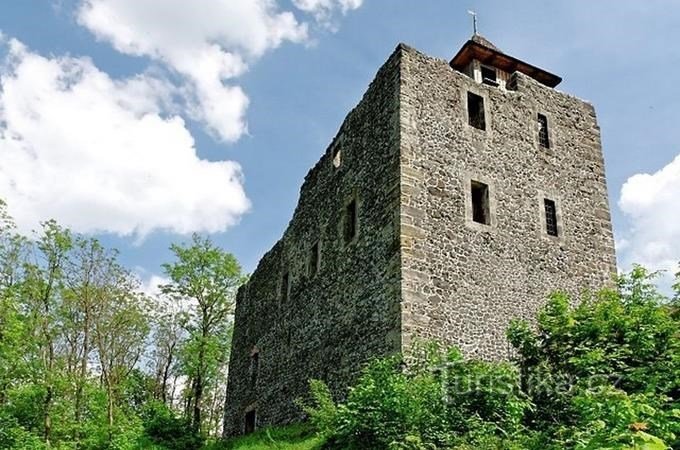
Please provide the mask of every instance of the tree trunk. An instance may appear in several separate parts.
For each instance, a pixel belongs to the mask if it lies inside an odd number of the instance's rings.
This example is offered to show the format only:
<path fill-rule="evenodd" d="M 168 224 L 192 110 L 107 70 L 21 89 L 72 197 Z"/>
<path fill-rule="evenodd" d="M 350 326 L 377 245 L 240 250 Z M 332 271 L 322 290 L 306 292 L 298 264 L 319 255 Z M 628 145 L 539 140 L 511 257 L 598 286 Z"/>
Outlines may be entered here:
<path fill-rule="evenodd" d="M 50 447 L 51 427 L 51 419 L 50 412 L 51 404 L 53 397 L 53 387 L 48 383 L 45 399 L 43 403 L 44 415 L 43 421 L 44 423 L 44 439 L 46 444 L 48 448 Z"/>
<path fill-rule="evenodd" d="M 89 311 L 86 311 L 83 328 L 83 352 L 80 363 L 80 372 L 78 377 L 75 398 L 75 403 L 74 407 L 75 411 L 75 418 L 74 439 L 77 450 L 80 447 L 80 427 L 82 415 L 82 401 L 84 386 L 86 382 L 87 374 L 87 366 L 89 351 Z"/>
<path fill-rule="evenodd" d="M 167 404 L 167 392 L 168 388 L 167 383 L 168 383 L 169 373 L 172 363 L 173 359 L 173 355 L 175 344 L 174 342 L 169 348 L 168 357 L 164 369 L 163 373 L 161 386 L 162 392 L 161 392 L 163 404 Z"/>
<path fill-rule="evenodd" d="M 196 433 L 200 433 L 201 429 L 201 401 L 203 393 L 203 384 L 202 375 L 199 368 L 199 372 L 196 377 L 194 387 L 195 385 L 193 404 L 193 416 L 192 420 L 193 428 Z"/>
<path fill-rule="evenodd" d="M 114 395 L 112 385 L 110 381 L 107 376 L 106 384 L 107 386 L 107 413 L 108 431 L 109 443 L 111 443 L 113 439 L 114 410 Z"/>
<path fill-rule="evenodd" d="M 205 343 L 208 336 L 208 331 L 207 327 L 208 315 L 204 308 L 203 313 L 203 323 L 200 347 L 199 346 L 198 365 L 197 374 L 195 380 L 194 399 L 194 403 L 192 424 L 195 432 L 200 433 L 201 429 L 201 402 L 203 394 L 204 385 L 203 376 L 203 370 L 205 366 Z"/>

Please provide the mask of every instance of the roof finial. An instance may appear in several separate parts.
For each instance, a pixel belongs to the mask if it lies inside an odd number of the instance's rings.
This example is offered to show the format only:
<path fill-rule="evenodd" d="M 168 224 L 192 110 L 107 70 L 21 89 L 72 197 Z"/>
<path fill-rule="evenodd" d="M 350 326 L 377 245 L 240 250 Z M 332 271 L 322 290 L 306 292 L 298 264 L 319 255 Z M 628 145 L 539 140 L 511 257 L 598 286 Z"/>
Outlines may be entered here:
<path fill-rule="evenodd" d="M 477 35 L 478 34 L 477 29 L 477 15 L 475 11 L 470 10 L 466 11 L 473 17 L 473 31 L 474 35 Z"/>

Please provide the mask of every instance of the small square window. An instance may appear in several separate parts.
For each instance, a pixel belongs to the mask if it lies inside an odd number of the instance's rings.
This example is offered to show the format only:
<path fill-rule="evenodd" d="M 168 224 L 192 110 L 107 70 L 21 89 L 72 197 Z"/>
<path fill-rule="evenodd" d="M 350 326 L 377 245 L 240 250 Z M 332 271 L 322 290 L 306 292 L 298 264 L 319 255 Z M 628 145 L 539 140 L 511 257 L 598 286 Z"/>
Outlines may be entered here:
<path fill-rule="evenodd" d="M 539 143 L 542 147 L 546 148 L 550 148 L 550 144 L 548 126 L 548 118 L 544 115 L 539 113 L 537 117 L 538 117 L 539 131 Z"/>
<path fill-rule="evenodd" d="M 355 198 L 346 205 L 344 213 L 343 234 L 344 239 L 345 243 L 349 243 L 356 237 L 357 231 L 357 204 Z"/>
<path fill-rule="evenodd" d="M 484 107 L 484 98 L 471 92 L 468 92 L 467 98 L 468 104 L 468 113 L 469 125 L 481 130 L 486 130 Z"/>
<path fill-rule="evenodd" d="M 309 249 L 308 264 L 308 274 L 311 278 L 316 275 L 319 269 L 320 263 L 320 246 L 318 241 Z"/>
<path fill-rule="evenodd" d="M 478 223 L 488 225 L 490 224 L 489 191 L 488 185 L 474 180 L 471 181 L 471 185 L 472 220 Z"/>
<path fill-rule="evenodd" d="M 290 275 L 288 271 L 287 271 L 283 274 L 281 284 L 281 298 L 282 302 L 286 302 L 287 301 L 289 297 L 290 285 Z"/>
<path fill-rule="evenodd" d="M 546 231 L 548 235 L 556 237 L 558 236 L 557 215 L 556 205 L 555 201 L 548 199 L 544 199 L 544 203 L 546 226 Z"/>
<path fill-rule="evenodd" d="M 485 66 L 481 66 L 482 83 L 493 86 L 498 86 L 497 77 L 497 73 L 495 68 Z"/>

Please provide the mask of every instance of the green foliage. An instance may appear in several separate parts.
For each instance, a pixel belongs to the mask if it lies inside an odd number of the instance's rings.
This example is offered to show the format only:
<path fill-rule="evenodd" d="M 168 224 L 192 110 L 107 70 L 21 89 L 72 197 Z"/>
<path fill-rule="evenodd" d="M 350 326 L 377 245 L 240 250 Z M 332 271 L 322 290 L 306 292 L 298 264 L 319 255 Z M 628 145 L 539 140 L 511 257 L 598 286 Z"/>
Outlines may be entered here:
<path fill-rule="evenodd" d="M 314 434 L 307 425 L 301 424 L 284 427 L 267 428 L 245 436 L 221 442 L 219 441 L 206 445 L 205 450 L 269 450 L 273 449 L 282 450 L 320 450 L 322 445 L 322 439 Z"/>
<path fill-rule="evenodd" d="M 495 363 L 464 360 L 456 348 L 445 351 L 433 344 L 417 347 L 404 364 L 399 358 L 391 357 L 372 362 L 363 372 L 342 403 L 334 402 L 329 389 L 319 380 L 310 383 L 313 404 L 304 407 L 311 423 L 326 443 L 326 448 L 417 449 L 451 448 L 460 449 L 656 449 L 680 448 L 680 315 L 677 300 L 680 283 L 676 283 L 675 300 L 662 297 L 653 285 L 654 275 L 637 266 L 632 272 L 619 278 L 617 289 L 605 289 L 593 295 L 587 295 L 577 304 L 564 293 L 553 293 L 534 326 L 524 322 L 512 322 L 507 336 L 518 354 L 514 363 Z"/>
<path fill-rule="evenodd" d="M 222 365 L 228 356 L 229 322 L 224 315 L 231 312 L 234 291 L 242 279 L 237 262 L 232 256 L 206 243 L 210 241 L 194 237 L 195 247 L 174 246 L 180 262 L 166 267 L 174 277 L 168 295 L 181 297 L 183 286 L 190 286 L 203 294 L 203 306 L 219 313 L 210 315 L 212 322 L 207 334 L 181 334 L 182 326 L 195 332 L 200 329 L 200 307 L 185 313 L 179 307 L 170 313 L 141 293 L 139 281 L 118 262 L 118 252 L 104 247 L 97 239 L 76 235 L 53 221 L 46 221 L 31 240 L 20 236 L 0 199 L 0 449 L 114 450 L 153 449 L 198 449 L 203 441 L 176 412 L 178 399 L 170 397 L 172 381 L 179 376 L 200 371 L 203 385 L 210 397 L 210 433 L 219 430 L 219 412 L 223 411 L 224 379 Z M 192 365 L 196 358 L 195 352 L 203 352 L 208 366 Z M 179 352 L 182 356 L 184 374 L 177 363 Z"/>
<path fill-rule="evenodd" d="M 606 289 L 593 296 L 587 296 L 573 309 L 567 295 L 555 293 L 538 317 L 538 329 L 534 331 L 525 323 L 513 323 L 508 332 L 509 339 L 518 350 L 523 386 L 537 406 L 527 420 L 533 427 L 555 432 L 576 448 L 586 448 L 590 445 L 632 445 L 637 435 L 630 427 L 637 423 L 645 431 L 675 445 L 679 445 L 680 428 L 673 416 L 680 406 L 680 322 L 673 312 L 673 305 L 658 293 L 652 282 L 656 275 L 636 266 L 631 273 L 620 277 L 617 290 Z"/>
<path fill-rule="evenodd" d="M 44 444 L 40 438 L 36 435 L 27 430 L 19 424 L 17 419 L 4 412 L 0 411 L 0 448 L 10 450 L 41 450 L 45 448 Z"/>
<path fill-rule="evenodd" d="M 169 408 L 165 404 L 158 402 L 150 402 L 145 405 L 145 409 L 143 413 L 144 427 L 144 431 L 149 441 L 163 448 L 170 450 L 190 450 L 200 448 L 203 443 L 203 439 L 192 430 L 189 421 L 181 417 L 177 417 L 176 413 Z"/>
<path fill-rule="evenodd" d="M 185 318 L 181 324 L 188 335 L 179 352 L 179 366 L 183 375 L 187 376 L 190 381 L 191 390 L 188 395 L 191 412 L 191 423 L 197 434 L 204 427 L 203 402 L 204 393 L 221 380 L 220 376 L 228 362 L 231 337 L 231 321 L 229 317 L 233 314 L 237 289 L 246 280 L 234 255 L 217 248 L 209 239 L 194 234 L 190 245 L 172 245 L 171 249 L 176 257 L 174 262 L 163 265 L 166 275 L 170 278 L 170 282 L 162 287 L 163 292 L 180 304 L 190 304 Z"/>
<path fill-rule="evenodd" d="M 314 404 L 304 406 L 311 422 L 327 442 L 327 448 L 367 448 L 422 449 L 450 447 L 467 437 L 473 440 L 476 432 L 481 429 L 490 437 L 500 442 L 521 429 L 521 422 L 525 411 L 530 405 L 519 389 L 519 373 L 509 364 L 498 364 L 463 360 L 460 353 L 454 350 L 444 352 L 434 344 L 416 350 L 411 366 L 406 366 L 400 358 L 394 357 L 374 361 L 362 373 L 356 385 L 351 388 L 345 402 L 337 405 L 333 402 L 328 388 L 318 380 L 310 383 Z"/>

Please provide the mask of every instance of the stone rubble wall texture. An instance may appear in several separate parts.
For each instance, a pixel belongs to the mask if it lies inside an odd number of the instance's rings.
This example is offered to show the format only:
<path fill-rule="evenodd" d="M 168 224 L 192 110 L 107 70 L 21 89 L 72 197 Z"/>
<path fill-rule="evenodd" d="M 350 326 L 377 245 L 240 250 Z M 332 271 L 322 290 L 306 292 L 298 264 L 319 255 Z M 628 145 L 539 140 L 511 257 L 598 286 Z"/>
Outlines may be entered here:
<path fill-rule="evenodd" d="M 225 415 L 225 435 L 243 433 L 245 410 L 256 407 L 257 425 L 285 423 L 300 417 L 302 411 L 293 401 L 308 394 L 309 378 L 324 379 L 338 393 L 356 377 L 357 369 L 373 356 L 398 352 L 400 348 L 399 213 L 399 52 L 395 52 L 381 69 L 361 101 L 348 115 L 326 153 L 305 178 L 297 208 L 284 236 L 263 258 L 247 284 L 238 292 Z M 343 209 L 354 198 L 358 205 L 358 233 L 355 241 L 345 244 L 343 237 Z M 320 268 L 316 275 L 310 276 L 307 271 L 310 251 L 317 239 L 321 247 Z M 251 351 L 259 350 L 259 373 L 255 388 L 250 383 Z M 283 275 L 287 270 L 290 275 L 290 294 L 287 302 L 282 302 L 280 292 Z M 334 150 L 339 150 L 341 163 L 337 169 L 332 163 Z"/>
<path fill-rule="evenodd" d="M 451 69 L 446 62 L 412 51 L 403 52 L 400 103 L 401 126 L 401 214 L 402 326 L 404 350 L 408 350 L 414 338 L 438 341 L 458 346 L 468 357 L 491 359 L 507 357 L 510 349 L 504 334 L 512 318 L 533 319 L 551 291 L 561 290 L 576 296 L 588 289 L 595 290 L 610 282 L 616 269 L 600 132 L 592 105 L 543 85 L 522 73 L 514 73 L 516 90 L 504 90 L 478 83 L 467 76 Z M 491 226 L 481 225 L 471 221 L 470 180 L 481 181 L 490 187 Z M 486 132 L 469 126 L 466 106 L 468 90 L 484 98 Z M 557 201 L 559 237 L 555 238 L 545 233 L 544 198 Z M 550 149 L 539 146 L 537 113 L 549 117 Z"/>
<path fill-rule="evenodd" d="M 504 332 L 511 318 L 532 319 L 551 291 L 559 289 L 574 295 L 610 282 L 616 266 L 599 130 L 592 105 L 545 86 L 520 73 L 512 74 L 514 91 L 483 85 L 450 68 L 446 61 L 426 56 L 401 43 L 379 72 L 358 106 L 350 112 L 324 156 L 305 178 L 296 211 L 282 239 L 261 260 L 249 282 L 239 290 L 225 410 L 225 436 L 243 433 L 245 411 L 255 408 L 258 427 L 300 420 L 302 414 L 294 399 L 306 396 L 310 377 L 327 381 L 334 393 L 341 397 L 370 358 L 411 349 L 414 341 L 433 339 L 460 347 L 469 358 L 500 359 L 510 355 Z M 471 221 L 470 180 L 486 183 L 490 191 L 491 225 L 481 225 Z M 468 126 L 466 103 L 468 90 L 484 97 L 487 131 Z M 343 208 L 353 198 L 358 202 L 358 235 L 354 242 L 343 244 Z M 545 234 L 544 197 L 557 201 L 559 238 Z M 551 149 L 544 149 L 538 144 L 538 112 L 549 117 Z M 312 277 L 308 273 L 309 251 L 318 239 L 321 249 L 320 271 Z M 259 353 L 257 385 L 251 386 L 251 354 Z M 290 296 L 282 303 L 281 284 L 284 272 L 290 274 Z M 334 149 L 340 149 L 341 167 L 333 167 Z"/>

